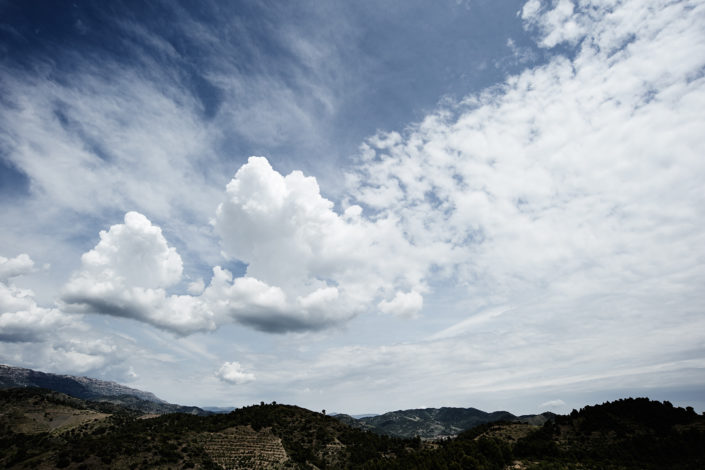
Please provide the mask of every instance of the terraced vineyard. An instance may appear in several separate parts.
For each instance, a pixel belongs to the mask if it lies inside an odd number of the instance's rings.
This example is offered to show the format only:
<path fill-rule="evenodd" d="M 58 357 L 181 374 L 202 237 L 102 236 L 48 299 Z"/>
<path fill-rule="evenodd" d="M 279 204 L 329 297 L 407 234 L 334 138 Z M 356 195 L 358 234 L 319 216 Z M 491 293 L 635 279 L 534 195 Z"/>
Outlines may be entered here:
<path fill-rule="evenodd" d="M 285 464 L 289 459 L 280 439 L 274 435 L 269 427 L 256 431 L 249 426 L 237 426 L 218 432 L 203 433 L 200 438 L 200 442 L 208 456 L 216 463 L 228 470 L 244 470 L 248 469 L 257 470 L 285 468 Z"/>

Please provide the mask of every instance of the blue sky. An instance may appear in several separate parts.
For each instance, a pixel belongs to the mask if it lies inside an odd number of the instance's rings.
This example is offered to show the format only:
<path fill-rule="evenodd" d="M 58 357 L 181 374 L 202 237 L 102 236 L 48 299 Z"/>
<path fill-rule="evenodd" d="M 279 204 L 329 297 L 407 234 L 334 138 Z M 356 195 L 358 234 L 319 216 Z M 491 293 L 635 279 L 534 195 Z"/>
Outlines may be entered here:
<path fill-rule="evenodd" d="M 705 409 L 705 190 L 705 114 L 705 5 L 698 1 L 537 0 L 497 2 L 468 0 L 440 2 L 137 2 L 0 2 L 0 363 L 103 378 L 151 391 L 172 403 L 237 406 L 265 400 L 355 414 L 421 407 L 468 406 L 519 413 L 562 412 L 594 402 L 639 395 Z"/>

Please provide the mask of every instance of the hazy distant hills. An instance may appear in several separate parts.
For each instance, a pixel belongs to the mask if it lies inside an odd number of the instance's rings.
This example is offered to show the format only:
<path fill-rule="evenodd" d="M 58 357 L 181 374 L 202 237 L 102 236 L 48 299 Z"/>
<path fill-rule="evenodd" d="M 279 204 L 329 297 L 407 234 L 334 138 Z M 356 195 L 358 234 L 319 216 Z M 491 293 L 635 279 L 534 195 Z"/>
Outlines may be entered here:
<path fill-rule="evenodd" d="M 67 395 L 85 400 L 109 402 L 147 413 L 153 413 L 157 414 L 179 412 L 201 415 L 205 415 L 209 413 L 197 407 L 182 406 L 168 403 L 160 399 L 151 393 L 121 385 L 114 382 L 106 381 L 90 378 L 46 373 L 29 369 L 0 365 L 0 389 L 32 387 L 43 388 L 63 393 Z"/>
<path fill-rule="evenodd" d="M 206 407 L 202 407 L 203 410 L 213 413 L 228 413 L 233 411 L 237 408 L 235 407 L 223 407 L 210 406 Z"/>
<path fill-rule="evenodd" d="M 393 436 L 411 438 L 417 436 L 426 439 L 430 439 L 457 435 L 461 432 L 482 424 L 499 421 L 517 421 L 526 422 L 533 425 L 543 425 L 547 420 L 552 419 L 555 415 L 549 412 L 538 415 L 517 416 L 505 411 L 486 412 L 473 408 L 442 407 L 436 408 L 402 410 L 356 419 L 348 415 L 339 414 L 334 417 L 351 426 Z"/>

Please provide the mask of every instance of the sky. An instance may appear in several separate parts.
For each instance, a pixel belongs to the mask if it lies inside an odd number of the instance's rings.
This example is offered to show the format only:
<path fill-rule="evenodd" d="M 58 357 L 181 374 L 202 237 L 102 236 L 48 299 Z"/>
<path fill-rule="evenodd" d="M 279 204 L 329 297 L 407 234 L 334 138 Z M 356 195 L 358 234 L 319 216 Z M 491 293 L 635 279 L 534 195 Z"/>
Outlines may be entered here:
<path fill-rule="evenodd" d="M 2 1 L 0 14 L 0 363 L 56 373 L 95 377 L 150 391 L 168 402 L 201 406 L 239 406 L 272 401 L 353 414 L 442 406 L 471 407 L 524 414 L 571 409 L 624 397 L 646 396 L 705 411 L 705 3 L 701 0 L 481 0 L 318 2 L 220 1 Z"/>

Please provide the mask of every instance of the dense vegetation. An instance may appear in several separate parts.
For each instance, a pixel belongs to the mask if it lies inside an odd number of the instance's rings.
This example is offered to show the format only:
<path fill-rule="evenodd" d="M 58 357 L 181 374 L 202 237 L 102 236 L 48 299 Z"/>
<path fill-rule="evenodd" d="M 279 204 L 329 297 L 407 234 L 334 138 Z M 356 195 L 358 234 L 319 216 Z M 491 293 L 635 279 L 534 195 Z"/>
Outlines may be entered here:
<path fill-rule="evenodd" d="M 93 468 L 97 467 L 126 468 L 160 467 L 165 468 L 221 468 L 206 450 L 207 441 L 213 434 L 240 427 L 249 427 L 255 432 L 266 429 L 280 439 L 288 457 L 282 464 L 281 468 L 363 468 L 366 463 L 381 458 L 395 458 L 417 450 L 421 444 L 419 439 L 406 440 L 379 435 L 349 427 L 330 417 L 294 406 L 266 404 L 241 408 L 231 413 L 205 417 L 176 413 L 142 419 L 131 411 L 112 408 L 106 410 L 106 404 L 86 402 L 42 389 L 0 390 L 0 401 L 5 411 L 27 402 L 50 409 L 54 405 L 115 412 L 100 422 L 55 432 L 29 434 L 13 432 L 12 413 L 4 412 L 0 424 L 0 467 L 35 468 Z"/>
<path fill-rule="evenodd" d="M 644 398 L 630 398 L 593 406 L 587 406 L 579 411 L 574 410 L 569 416 L 557 416 L 553 422 L 549 422 L 540 430 L 520 441 L 515 448 L 515 456 L 524 458 L 544 460 L 546 468 L 570 468 L 570 464 L 582 464 L 592 468 L 659 469 L 705 469 L 705 418 L 696 414 L 692 408 L 678 408 L 667 402 L 662 403 Z"/>
<path fill-rule="evenodd" d="M 178 413 L 151 417 L 110 404 L 88 402 L 41 389 L 0 391 L 0 468 L 188 468 L 213 469 L 226 468 L 337 469 L 498 469 L 513 468 L 696 469 L 705 468 L 705 419 L 693 411 L 646 399 L 628 399 L 584 408 L 567 416 L 559 416 L 541 427 L 513 422 L 490 423 L 475 427 L 453 438 L 431 441 L 395 438 L 353 428 L 323 414 L 288 405 L 264 404 L 237 409 L 231 413 L 204 417 Z M 32 424 L 36 432 L 17 432 L 26 423 Z"/>
<path fill-rule="evenodd" d="M 427 439 L 432 439 L 455 435 L 462 431 L 485 423 L 503 420 L 510 421 L 520 419 L 507 411 L 498 411 L 490 413 L 472 408 L 458 408 L 445 407 L 441 408 L 414 409 L 394 411 L 379 415 L 355 419 L 347 415 L 335 415 L 337 419 L 351 426 L 373 431 L 378 434 L 411 438 L 417 436 Z M 532 415 L 521 418 L 533 419 L 543 424 L 548 418 L 541 415 Z"/>

